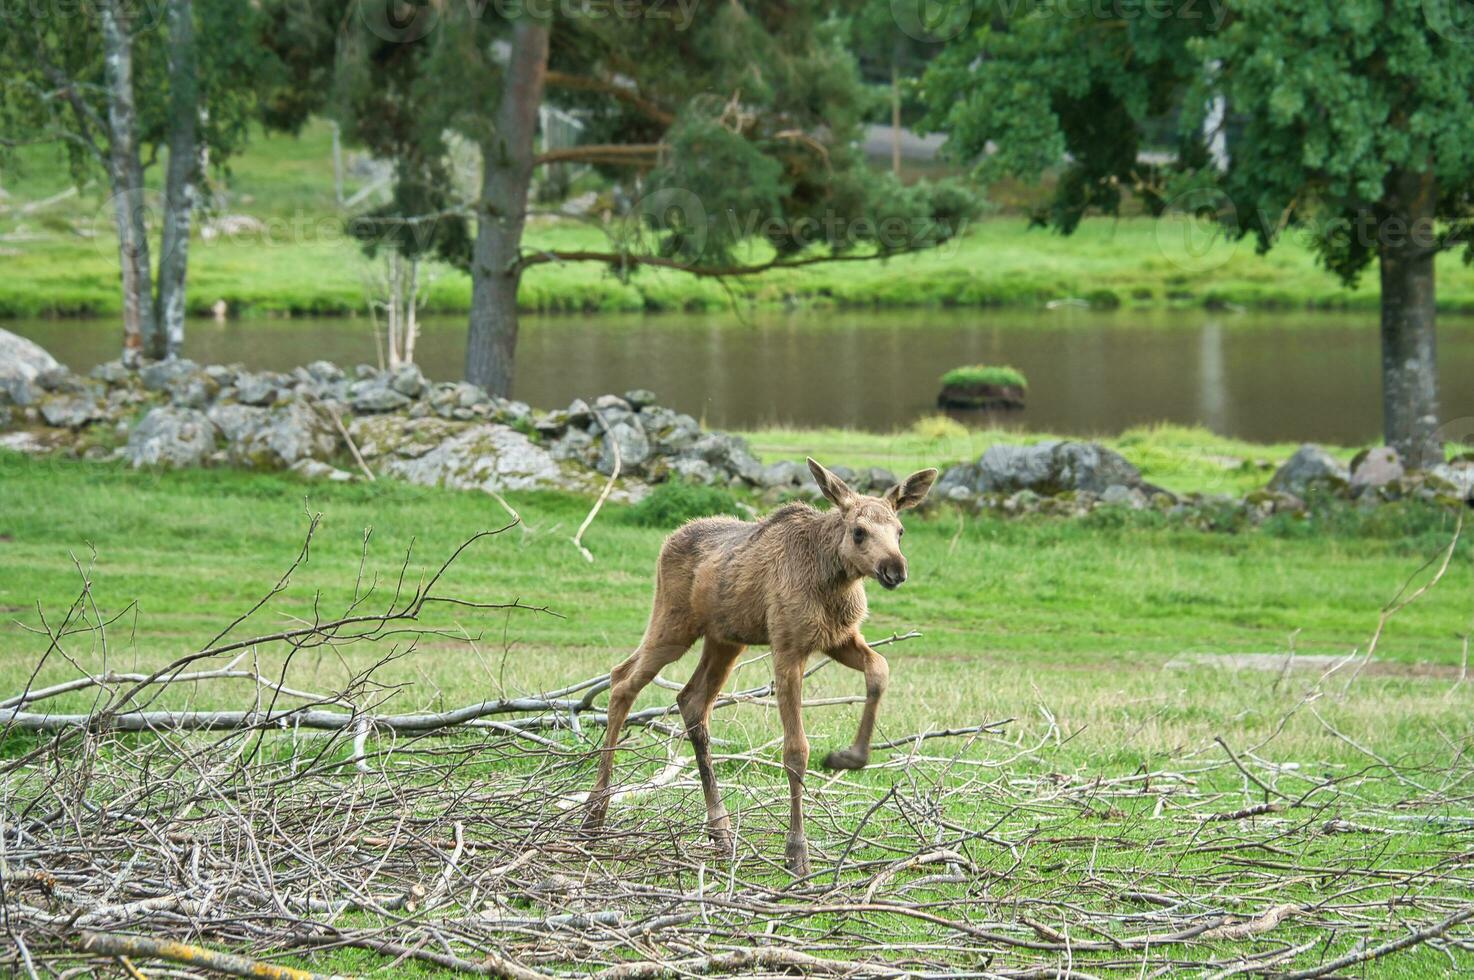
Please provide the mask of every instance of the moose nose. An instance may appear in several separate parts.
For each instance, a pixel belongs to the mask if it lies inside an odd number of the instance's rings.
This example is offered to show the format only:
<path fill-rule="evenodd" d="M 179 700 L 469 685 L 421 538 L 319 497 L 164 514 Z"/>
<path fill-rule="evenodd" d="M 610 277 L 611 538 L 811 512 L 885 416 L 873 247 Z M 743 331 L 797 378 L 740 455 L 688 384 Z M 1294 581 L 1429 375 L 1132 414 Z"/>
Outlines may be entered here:
<path fill-rule="evenodd" d="M 883 587 L 889 590 L 895 589 L 907 579 L 906 565 L 903 559 L 893 559 L 881 562 L 877 568 L 876 577 Z"/>

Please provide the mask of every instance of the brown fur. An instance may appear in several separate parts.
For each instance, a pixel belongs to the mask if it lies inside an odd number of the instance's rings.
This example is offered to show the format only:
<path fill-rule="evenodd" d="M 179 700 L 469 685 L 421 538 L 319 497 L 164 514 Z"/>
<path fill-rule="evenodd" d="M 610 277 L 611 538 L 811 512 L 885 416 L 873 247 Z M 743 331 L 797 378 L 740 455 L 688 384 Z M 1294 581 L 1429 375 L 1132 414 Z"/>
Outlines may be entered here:
<path fill-rule="evenodd" d="M 808 465 L 833 508 L 822 512 L 803 504 L 788 504 L 756 523 L 723 517 L 694 520 L 669 535 L 660 552 L 651 615 L 640 648 L 612 671 L 607 733 L 585 826 L 601 827 L 607 808 L 614 750 L 633 700 L 663 667 L 681 657 L 698 638 L 705 638 L 701 661 L 677 700 L 695 752 L 707 808 L 709 832 L 719 844 L 731 847 L 730 825 L 712 775 L 708 730 L 711 707 L 744 646 L 766 644 L 772 647 L 775 691 L 784 732 L 784 762 L 790 781 L 790 827 L 786 850 L 787 864 L 797 874 L 807 873 L 807 848 L 803 832 L 801 798 L 809 751 L 799 712 L 804 664 L 815 649 L 866 676 L 866 703 L 854 743 L 825 757 L 827 768 L 857 769 L 866 765 L 876 712 L 890 672 L 885 660 L 865 643 L 858 630 L 868 611 L 863 579 L 874 577 L 889 589 L 905 580 L 906 564 L 900 549 L 899 511 L 922 502 L 938 472 L 932 468 L 915 473 L 880 497 L 856 495 L 840 479 L 811 459 Z"/>

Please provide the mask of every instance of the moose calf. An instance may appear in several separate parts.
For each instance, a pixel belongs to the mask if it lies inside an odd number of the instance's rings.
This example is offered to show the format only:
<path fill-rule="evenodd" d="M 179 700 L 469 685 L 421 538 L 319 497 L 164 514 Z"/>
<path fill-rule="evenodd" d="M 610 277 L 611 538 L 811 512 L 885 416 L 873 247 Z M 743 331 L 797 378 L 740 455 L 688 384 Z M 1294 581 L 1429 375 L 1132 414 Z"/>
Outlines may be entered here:
<path fill-rule="evenodd" d="M 775 691 L 784 734 L 783 758 L 790 788 L 790 822 L 785 851 L 787 868 L 796 875 L 807 874 L 808 859 L 801 803 L 809 750 L 800 715 L 802 679 L 807 658 L 815 649 L 865 675 L 867 697 L 853 745 L 827 754 L 823 764 L 829 769 L 857 769 L 866 766 L 877 709 L 888 679 L 887 661 L 867 645 L 857 629 L 868 612 L 863 580 L 872 576 L 886 589 L 896 589 L 907 578 L 907 564 L 901 552 L 899 511 L 921 504 L 937 475 L 935 468 L 914 473 L 879 497 L 856 494 L 834 474 L 810 458 L 807 465 L 833 509 L 821 512 L 801 503 L 789 504 L 756 523 L 723 516 L 692 521 L 668 536 L 659 555 L 652 612 L 642 641 L 635 652 L 612 670 L 606 736 L 584 826 L 601 827 L 607 810 L 614 751 L 633 700 L 661 669 L 684 655 L 697 638 L 705 638 L 701 661 L 677 699 L 695 754 L 706 805 L 708 831 L 718 846 L 732 847 L 730 823 L 713 777 L 708 731 L 711 708 L 741 651 L 749 644 L 771 645 Z"/>

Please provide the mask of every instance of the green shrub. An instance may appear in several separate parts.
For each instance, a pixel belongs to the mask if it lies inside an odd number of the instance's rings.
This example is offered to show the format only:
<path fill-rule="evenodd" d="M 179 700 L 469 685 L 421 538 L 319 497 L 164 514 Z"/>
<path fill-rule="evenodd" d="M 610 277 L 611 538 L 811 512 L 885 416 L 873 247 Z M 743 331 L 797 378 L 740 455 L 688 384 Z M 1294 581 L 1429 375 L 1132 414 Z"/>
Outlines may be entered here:
<path fill-rule="evenodd" d="M 646 527 L 674 528 L 694 518 L 717 515 L 747 516 L 749 512 L 731 491 L 721 487 L 691 484 L 673 480 L 658 485 L 644 498 L 629 509 L 626 514 L 629 523 Z"/>
<path fill-rule="evenodd" d="M 968 385 L 1013 386 L 1021 388 L 1028 388 L 1025 376 L 1015 368 L 1004 366 L 972 365 L 954 368 L 945 373 L 941 378 L 941 382 L 944 386 L 955 385 Z"/>

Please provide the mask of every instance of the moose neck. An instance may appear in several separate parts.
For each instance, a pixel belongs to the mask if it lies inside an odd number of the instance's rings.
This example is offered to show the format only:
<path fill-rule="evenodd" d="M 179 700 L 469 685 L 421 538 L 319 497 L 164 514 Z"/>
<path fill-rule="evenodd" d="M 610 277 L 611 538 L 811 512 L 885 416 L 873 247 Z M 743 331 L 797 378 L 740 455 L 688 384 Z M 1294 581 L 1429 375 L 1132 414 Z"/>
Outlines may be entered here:
<path fill-rule="evenodd" d="M 816 570 L 818 574 L 818 584 L 821 589 L 837 591 L 851 585 L 863 577 L 846 566 L 841 557 L 841 550 L 847 530 L 843 514 L 837 507 L 820 513 L 816 526 L 818 541 Z"/>

